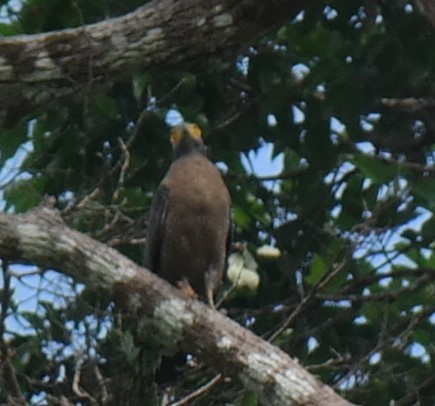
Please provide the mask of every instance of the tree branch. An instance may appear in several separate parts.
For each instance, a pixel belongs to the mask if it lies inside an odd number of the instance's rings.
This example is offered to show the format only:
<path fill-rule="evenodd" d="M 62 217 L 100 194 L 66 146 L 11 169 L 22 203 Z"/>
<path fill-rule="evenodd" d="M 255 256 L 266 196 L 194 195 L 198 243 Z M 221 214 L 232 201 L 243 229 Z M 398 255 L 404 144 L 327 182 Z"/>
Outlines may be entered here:
<path fill-rule="evenodd" d="M 432 26 L 434 29 L 435 27 L 435 5 L 433 1 L 429 0 L 415 0 L 415 2 L 420 11 L 427 19 Z"/>
<path fill-rule="evenodd" d="M 184 298 L 181 292 L 145 269 L 140 267 L 114 250 L 82 234 L 68 228 L 57 213 L 45 207 L 22 215 L 0 213 L 0 257 L 15 261 L 36 264 L 42 267 L 55 269 L 85 283 L 90 289 L 101 289 L 113 295 L 115 301 L 124 311 L 137 316 L 139 329 L 150 334 L 164 346 L 192 352 L 226 374 L 234 376 L 247 388 L 257 394 L 263 403 L 269 405 L 350 405 L 327 386 L 320 383 L 284 352 L 263 340 L 220 313 L 197 301 Z"/>
<path fill-rule="evenodd" d="M 0 38 L 0 123 L 10 127 L 20 118 L 45 102 L 77 92 L 97 83 L 107 83 L 117 77 L 142 69 L 164 64 L 168 66 L 187 62 L 195 63 L 200 59 L 205 60 L 211 56 L 223 57 L 238 50 L 242 44 L 248 43 L 258 37 L 261 33 L 289 20 L 308 3 L 301 0 L 242 0 L 235 2 L 216 0 L 154 0 L 126 15 L 77 28 L 61 30 L 42 34 Z"/>

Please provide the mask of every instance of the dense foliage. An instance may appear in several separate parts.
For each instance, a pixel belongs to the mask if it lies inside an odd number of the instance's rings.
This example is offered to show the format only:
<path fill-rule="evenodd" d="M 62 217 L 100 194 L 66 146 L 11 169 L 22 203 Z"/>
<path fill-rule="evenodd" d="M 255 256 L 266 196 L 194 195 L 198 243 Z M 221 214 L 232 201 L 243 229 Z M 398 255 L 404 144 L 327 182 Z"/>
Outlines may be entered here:
<path fill-rule="evenodd" d="M 233 198 L 234 239 L 256 258 L 260 282 L 257 290 L 233 289 L 222 304 L 229 316 L 280 346 L 315 375 L 353 402 L 366 404 L 431 405 L 435 399 L 434 371 L 435 311 L 435 253 L 433 249 L 435 197 L 435 136 L 434 105 L 435 61 L 433 29 L 412 3 L 337 0 L 322 2 L 260 39 L 237 58 L 194 62 L 188 65 L 145 70 L 112 82 L 110 89 L 81 93 L 33 113 L 15 127 L 0 130 L 0 183 L 6 211 L 23 212 L 47 201 L 61 210 L 65 223 L 112 246 L 138 262 L 142 261 L 146 220 L 152 196 L 171 159 L 166 119 L 169 110 L 179 111 L 185 120 L 201 124 L 212 159 L 225 165 L 225 179 Z M 134 342 L 131 319 L 118 313 L 109 299 L 52 271 L 14 265 L 3 264 L 0 330 L 3 355 L 8 352 L 22 393 L 32 403 L 60 404 L 63 396 L 74 404 L 110 403 L 111 397 L 129 390 L 140 374 L 140 352 Z M 89 23 L 119 15 L 137 7 L 141 2 L 27 0 L 18 11 L 15 2 L 2 1 L 2 14 L 7 16 L 0 25 L 0 35 L 42 32 Z M 221 381 L 197 404 L 255 404 L 255 400 L 236 385 Z M 174 396 L 180 399 L 215 376 L 204 364 L 187 365 L 175 384 Z M 255 253 L 264 244 L 278 247 L 282 256 L 270 258 Z M 271 165 L 268 161 L 281 162 L 279 171 L 263 177 Z M 7 391 L 0 391 L 0 403 L 6 401 Z"/>

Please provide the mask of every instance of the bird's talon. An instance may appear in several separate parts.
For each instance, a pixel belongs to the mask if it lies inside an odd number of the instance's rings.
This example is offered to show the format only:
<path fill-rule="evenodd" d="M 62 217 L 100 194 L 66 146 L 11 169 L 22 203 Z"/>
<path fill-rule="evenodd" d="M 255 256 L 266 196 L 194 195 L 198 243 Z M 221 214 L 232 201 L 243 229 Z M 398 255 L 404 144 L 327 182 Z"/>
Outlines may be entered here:
<path fill-rule="evenodd" d="M 184 296 L 188 297 L 189 298 L 196 299 L 199 297 L 198 296 L 192 288 L 187 280 L 184 279 L 176 282 L 176 286 L 180 289 Z"/>

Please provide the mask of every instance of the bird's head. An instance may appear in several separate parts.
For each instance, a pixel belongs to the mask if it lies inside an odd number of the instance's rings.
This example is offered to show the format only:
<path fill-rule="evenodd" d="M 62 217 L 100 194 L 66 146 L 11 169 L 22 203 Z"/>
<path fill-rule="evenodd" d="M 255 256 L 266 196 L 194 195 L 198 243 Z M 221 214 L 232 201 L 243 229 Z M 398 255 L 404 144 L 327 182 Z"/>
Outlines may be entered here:
<path fill-rule="evenodd" d="M 193 123 L 184 123 L 180 125 L 175 127 L 171 131 L 170 139 L 174 153 L 175 158 L 182 156 L 191 152 L 196 151 L 205 154 L 206 152 L 206 148 L 203 142 L 202 137 L 201 131 L 198 125 Z"/>

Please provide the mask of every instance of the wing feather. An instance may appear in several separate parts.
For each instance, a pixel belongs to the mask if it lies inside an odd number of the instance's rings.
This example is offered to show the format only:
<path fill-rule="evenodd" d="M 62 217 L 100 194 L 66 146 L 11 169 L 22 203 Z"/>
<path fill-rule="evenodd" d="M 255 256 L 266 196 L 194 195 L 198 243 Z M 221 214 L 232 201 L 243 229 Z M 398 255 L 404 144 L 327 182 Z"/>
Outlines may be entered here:
<path fill-rule="evenodd" d="M 147 245 L 146 266 L 152 271 L 159 274 L 160 268 L 161 249 L 164 236 L 165 227 L 168 209 L 169 189 L 164 185 L 160 185 L 154 197 L 150 211 L 147 232 Z"/>

